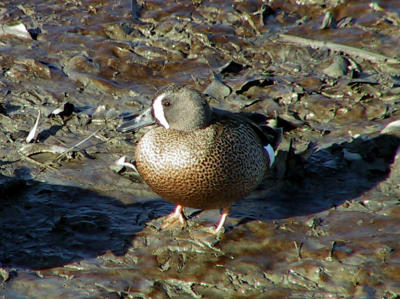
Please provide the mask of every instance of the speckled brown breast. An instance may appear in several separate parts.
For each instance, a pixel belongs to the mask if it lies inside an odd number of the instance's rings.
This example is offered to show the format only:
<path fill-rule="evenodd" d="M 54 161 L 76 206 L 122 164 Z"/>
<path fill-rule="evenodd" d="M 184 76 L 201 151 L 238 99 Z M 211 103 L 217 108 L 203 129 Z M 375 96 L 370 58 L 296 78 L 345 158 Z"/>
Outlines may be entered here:
<path fill-rule="evenodd" d="M 217 122 L 203 129 L 186 132 L 156 127 L 145 134 L 139 142 L 136 149 L 136 159 L 137 169 L 146 183 L 159 195 L 166 200 L 188 207 L 203 209 L 226 208 L 234 201 L 248 194 L 260 183 L 267 166 L 268 158 L 258 137 L 249 125 L 235 120 Z"/>

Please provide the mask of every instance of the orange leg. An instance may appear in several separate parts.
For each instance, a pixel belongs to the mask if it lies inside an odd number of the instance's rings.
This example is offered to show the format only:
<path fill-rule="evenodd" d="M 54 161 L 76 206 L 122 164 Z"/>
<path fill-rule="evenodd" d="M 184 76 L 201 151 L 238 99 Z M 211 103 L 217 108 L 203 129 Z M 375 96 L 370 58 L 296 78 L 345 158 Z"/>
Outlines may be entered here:
<path fill-rule="evenodd" d="M 226 220 L 227 215 L 228 217 L 228 211 L 223 211 L 223 213 L 221 215 L 217 225 L 215 229 L 215 233 L 218 233 L 224 225 L 224 224 Z"/>
<path fill-rule="evenodd" d="M 178 204 L 175 209 L 175 210 L 173 214 L 173 216 L 177 218 L 179 222 L 183 224 L 187 222 L 186 221 L 185 217 L 183 213 L 183 208 L 182 206 Z"/>

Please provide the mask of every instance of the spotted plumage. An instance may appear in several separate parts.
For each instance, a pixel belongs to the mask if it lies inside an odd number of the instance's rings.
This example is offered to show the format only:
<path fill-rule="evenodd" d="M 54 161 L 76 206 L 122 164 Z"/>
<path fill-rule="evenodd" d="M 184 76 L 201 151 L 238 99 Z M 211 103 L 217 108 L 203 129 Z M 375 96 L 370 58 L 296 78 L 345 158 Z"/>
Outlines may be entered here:
<path fill-rule="evenodd" d="M 218 224 L 217 231 L 221 228 L 232 202 L 247 195 L 257 187 L 274 158 L 273 149 L 278 143 L 278 135 L 275 130 L 265 126 L 264 129 L 254 123 L 247 115 L 228 112 L 210 107 L 204 95 L 188 87 L 171 86 L 155 97 L 151 110 L 153 118 L 158 124 L 144 135 L 137 145 L 135 154 L 136 166 L 144 181 L 158 194 L 165 199 L 178 205 L 201 209 L 223 209 L 224 213 L 222 223 Z"/>

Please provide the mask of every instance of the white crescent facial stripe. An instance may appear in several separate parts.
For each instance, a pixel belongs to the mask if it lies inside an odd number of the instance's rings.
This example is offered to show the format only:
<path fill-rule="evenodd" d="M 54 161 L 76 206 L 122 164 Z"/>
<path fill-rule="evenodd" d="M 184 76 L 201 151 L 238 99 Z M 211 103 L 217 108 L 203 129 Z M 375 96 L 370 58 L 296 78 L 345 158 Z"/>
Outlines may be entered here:
<path fill-rule="evenodd" d="M 273 164 L 275 160 L 275 156 L 274 151 L 271 145 L 268 144 L 267 146 L 264 146 L 264 148 L 266 151 L 268 155 L 270 163 L 269 162 L 270 166 L 269 164 L 270 168 Z"/>
<path fill-rule="evenodd" d="M 165 95 L 164 93 L 160 95 L 153 101 L 153 110 L 154 116 L 165 129 L 169 129 L 170 126 L 169 125 L 165 117 L 162 101 L 165 97 Z"/>

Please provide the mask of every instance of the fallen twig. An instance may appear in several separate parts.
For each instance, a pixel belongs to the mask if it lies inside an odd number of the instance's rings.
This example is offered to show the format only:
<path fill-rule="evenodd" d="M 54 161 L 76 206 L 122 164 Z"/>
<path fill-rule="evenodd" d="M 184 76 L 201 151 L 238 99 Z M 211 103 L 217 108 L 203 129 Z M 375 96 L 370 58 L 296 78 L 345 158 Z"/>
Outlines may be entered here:
<path fill-rule="evenodd" d="M 51 163 L 52 163 L 56 162 L 67 154 L 75 148 L 79 146 L 88 140 L 96 134 L 102 129 L 100 128 L 98 129 L 92 133 L 87 137 L 82 140 L 76 144 L 65 150 L 62 154 L 58 155 L 55 159 L 50 162 Z"/>
<path fill-rule="evenodd" d="M 50 169 L 54 171 L 58 170 L 56 168 L 52 166 L 47 163 L 44 163 L 36 160 L 28 156 L 22 155 L 22 159 L 28 161 L 41 167 L 41 170 L 40 168 L 39 173 L 43 171 L 45 169 Z M 34 179 L 37 176 L 33 176 Z"/>
<path fill-rule="evenodd" d="M 360 58 L 374 62 L 384 62 L 394 64 L 400 64 L 400 60 L 395 58 L 388 57 L 384 55 L 372 52 L 354 47 L 335 43 L 327 41 L 323 41 L 305 38 L 286 34 L 280 34 L 279 36 L 282 40 L 302 45 L 308 46 L 312 48 L 326 48 L 333 51 L 343 52 L 349 55 L 354 56 L 360 57 Z"/>

